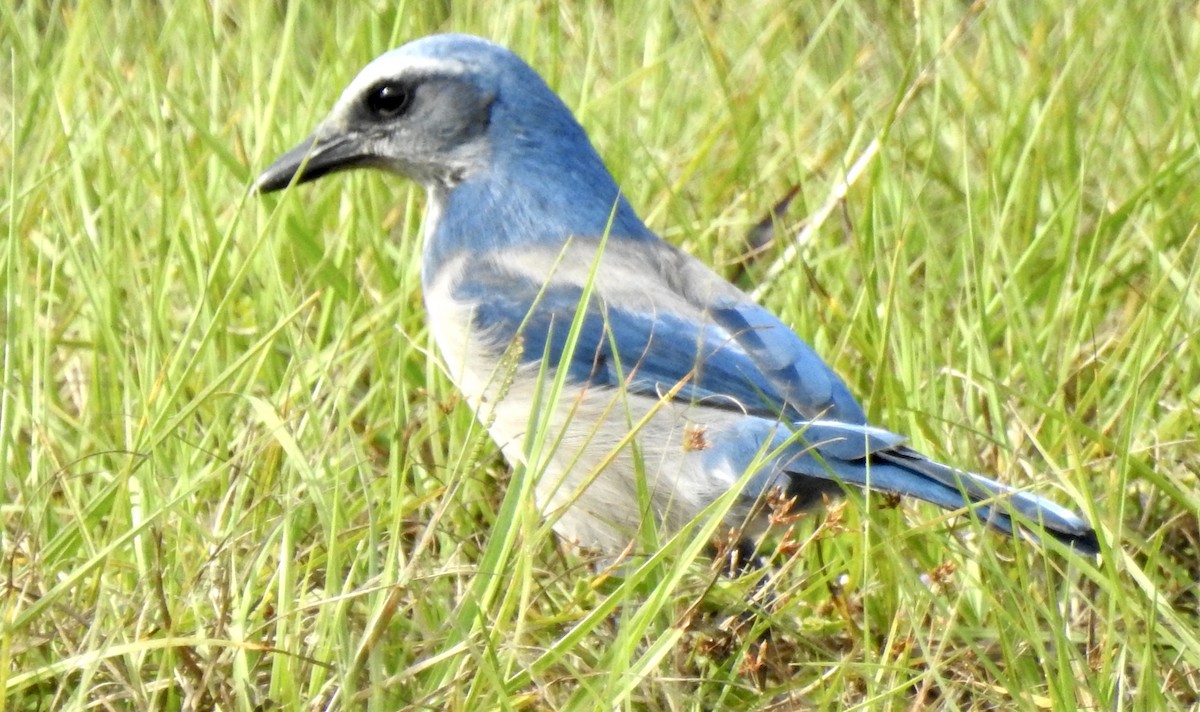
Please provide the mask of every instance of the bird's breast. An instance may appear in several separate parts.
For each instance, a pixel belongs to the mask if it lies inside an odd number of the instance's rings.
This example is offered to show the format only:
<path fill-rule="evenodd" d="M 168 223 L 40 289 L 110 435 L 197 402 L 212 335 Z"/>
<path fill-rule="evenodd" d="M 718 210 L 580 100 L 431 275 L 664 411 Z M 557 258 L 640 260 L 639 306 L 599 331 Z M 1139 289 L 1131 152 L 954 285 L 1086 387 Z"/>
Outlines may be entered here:
<path fill-rule="evenodd" d="M 497 369 L 497 354 L 477 337 L 473 318 L 474 304 L 457 299 L 454 294 L 455 276 L 461 272 L 461 265 L 451 265 L 425 284 L 424 298 L 430 331 L 451 379 L 476 411 L 488 399 L 490 378 L 489 373 Z"/>

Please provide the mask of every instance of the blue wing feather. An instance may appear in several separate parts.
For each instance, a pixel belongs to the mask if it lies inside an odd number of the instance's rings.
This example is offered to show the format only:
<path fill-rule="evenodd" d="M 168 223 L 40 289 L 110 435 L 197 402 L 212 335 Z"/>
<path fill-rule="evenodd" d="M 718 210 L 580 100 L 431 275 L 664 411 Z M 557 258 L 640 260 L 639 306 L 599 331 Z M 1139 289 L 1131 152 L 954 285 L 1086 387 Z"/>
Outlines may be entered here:
<path fill-rule="evenodd" d="M 865 414 L 842 381 L 815 352 L 811 347 L 767 310 L 751 301 L 719 300 L 709 311 L 716 322 L 729 331 L 750 357 L 761 368 L 763 377 L 809 418 L 828 418 L 847 423 L 865 425 L 867 421 Z"/>
<path fill-rule="evenodd" d="M 537 285 L 506 279 L 505 289 L 493 289 L 486 279 L 470 277 L 459 283 L 454 296 L 474 303 L 474 327 L 492 341 L 492 348 L 502 349 L 520 333 L 524 341 L 522 361 L 534 361 L 546 355 L 552 363 L 564 365 L 572 382 L 625 388 L 632 393 L 661 396 L 682 383 L 674 398 L 690 402 L 703 401 L 711 407 L 733 408 L 772 419 L 803 419 L 803 415 L 794 409 L 739 344 L 717 324 L 703 324 L 669 313 L 642 314 L 594 299 L 582 305 L 583 289 L 574 285 Z M 580 307 L 586 309 L 575 350 L 564 359 L 564 351 L 575 314 Z"/>

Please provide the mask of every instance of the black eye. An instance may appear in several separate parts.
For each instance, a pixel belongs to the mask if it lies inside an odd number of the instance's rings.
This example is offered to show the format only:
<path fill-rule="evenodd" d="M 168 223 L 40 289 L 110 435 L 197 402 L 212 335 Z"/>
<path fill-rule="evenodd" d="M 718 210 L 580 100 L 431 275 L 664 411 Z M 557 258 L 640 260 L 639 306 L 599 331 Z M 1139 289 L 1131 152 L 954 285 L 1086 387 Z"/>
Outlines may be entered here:
<path fill-rule="evenodd" d="M 365 102 L 368 109 L 372 114 L 382 118 L 395 118 L 405 113 L 411 104 L 413 93 L 411 87 L 397 83 L 383 83 L 372 88 L 366 95 Z"/>

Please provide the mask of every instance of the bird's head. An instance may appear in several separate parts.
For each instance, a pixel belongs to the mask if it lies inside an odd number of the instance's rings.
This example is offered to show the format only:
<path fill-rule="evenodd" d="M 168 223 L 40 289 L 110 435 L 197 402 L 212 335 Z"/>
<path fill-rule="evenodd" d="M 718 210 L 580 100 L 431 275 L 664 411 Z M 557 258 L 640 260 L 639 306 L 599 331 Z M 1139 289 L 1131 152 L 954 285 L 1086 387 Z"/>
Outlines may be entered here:
<path fill-rule="evenodd" d="M 380 168 L 419 181 L 429 194 L 431 207 L 425 225 L 424 276 L 431 279 L 447 258 L 465 251 L 484 251 L 515 245 L 557 245 L 572 236 L 657 239 L 634 212 L 569 109 L 530 66 L 507 49 L 483 39 L 464 35 L 435 35 L 416 40 L 376 58 L 359 73 L 311 136 L 275 161 L 257 179 L 253 188 L 261 194 L 358 166 Z"/>
<path fill-rule="evenodd" d="M 382 55 L 364 67 L 310 137 L 279 158 L 256 179 L 255 190 L 265 193 L 316 179 L 333 172 L 358 167 L 375 167 L 412 178 L 430 189 L 448 189 L 481 172 L 508 161 L 529 161 L 535 153 L 547 150 L 579 152 L 581 143 L 587 154 L 592 152 L 586 136 L 565 106 L 535 71 L 509 50 L 479 37 L 448 34 L 425 37 Z"/>

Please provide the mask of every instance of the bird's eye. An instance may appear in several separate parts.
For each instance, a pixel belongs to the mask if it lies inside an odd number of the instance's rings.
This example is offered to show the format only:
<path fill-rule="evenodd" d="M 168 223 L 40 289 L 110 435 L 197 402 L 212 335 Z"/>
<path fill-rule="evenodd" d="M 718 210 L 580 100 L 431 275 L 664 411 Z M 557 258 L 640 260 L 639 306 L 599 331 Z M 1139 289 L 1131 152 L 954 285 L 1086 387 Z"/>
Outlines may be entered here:
<path fill-rule="evenodd" d="M 413 93 L 410 87 L 396 83 L 384 83 L 374 87 L 367 93 L 365 101 L 368 110 L 373 114 L 382 118 L 395 118 L 405 113 L 411 104 Z"/>

